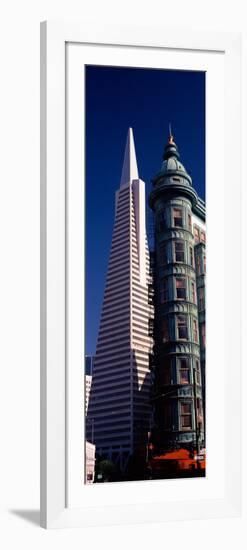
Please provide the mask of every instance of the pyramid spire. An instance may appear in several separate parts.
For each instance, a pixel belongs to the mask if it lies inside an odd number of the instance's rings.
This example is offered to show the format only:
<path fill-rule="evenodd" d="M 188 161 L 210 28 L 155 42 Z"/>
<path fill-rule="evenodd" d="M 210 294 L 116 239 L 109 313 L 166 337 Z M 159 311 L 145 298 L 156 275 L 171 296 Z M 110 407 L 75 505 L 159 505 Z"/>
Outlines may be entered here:
<path fill-rule="evenodd" d="M 125 151 L 124 160 L 122 170 L 121 181 L 120 186 L 121 186 L 134 180 L 139 178 L 136 157 L 134 140 L 132 128 L 129 128 L 128 131 L 126 144 Z"/>

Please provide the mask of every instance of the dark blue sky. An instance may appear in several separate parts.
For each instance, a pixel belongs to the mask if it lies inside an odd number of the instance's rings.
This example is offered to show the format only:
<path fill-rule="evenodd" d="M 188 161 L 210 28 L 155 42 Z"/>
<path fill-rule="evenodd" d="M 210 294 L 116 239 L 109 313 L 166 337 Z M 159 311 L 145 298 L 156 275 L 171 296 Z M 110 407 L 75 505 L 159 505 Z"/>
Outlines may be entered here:
<path fill-rule="evenodd" d="M 115 192 L 119 187 L 127 132 L 129 127 L 133 127 L 139 173 L 140 178 L 146 182 L 146 191 L 150 190 L 150 180 L 159 170 L 161 166 L 163 150 L 168 138 L 168 123 L 172 123 L 172 131 L 179 150 L 182 162 L 192 177 L 194 186 L 201 197 L 205 196 L 205 72 L 198 72 L 114 67 L 86 66 L 86 287 L 85 291 L 86 305 L 86 354 L 94 354 L 95 350 L 113 227 Z"/>

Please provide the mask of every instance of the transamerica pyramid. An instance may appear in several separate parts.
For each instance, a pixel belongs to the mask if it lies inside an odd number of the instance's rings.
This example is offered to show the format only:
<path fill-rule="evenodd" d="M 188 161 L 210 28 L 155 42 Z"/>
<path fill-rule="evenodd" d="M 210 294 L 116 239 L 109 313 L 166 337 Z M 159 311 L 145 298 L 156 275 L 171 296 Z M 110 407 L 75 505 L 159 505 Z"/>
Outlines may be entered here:
<path fill-rule="evenodd" d="M 98 336 L 87 419 L 87 440 L 95 444 L 97 454 L 118 464 L 122 472 L 126 469 L 130 456 L 138 452 L 138 456 L 145 456 L 145 450 L 147 445 L 151 411 L 150 400 L 151 377 L 149 359 L 153 346 L 152 332 L 153 306 L 149 294 L 149 288 L 151 283 L 149 255 L 147 242 L 145 212 L 145 183 L 139 178 L 133 133 L 130 127 L 127 136 L 120 186 L 115 195 L 115 216 L 113 234 Z"/>

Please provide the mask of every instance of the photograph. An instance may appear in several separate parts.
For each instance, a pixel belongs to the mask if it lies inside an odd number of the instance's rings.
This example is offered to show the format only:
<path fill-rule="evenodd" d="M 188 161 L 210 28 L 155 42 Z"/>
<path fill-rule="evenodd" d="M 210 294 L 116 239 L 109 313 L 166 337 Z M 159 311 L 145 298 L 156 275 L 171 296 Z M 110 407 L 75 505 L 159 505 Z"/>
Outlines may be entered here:
<path fill-rule="evenodd" d="M 84 417 L 86 437 L 82 444 L 85 455 L 85 466 L 81 482 L 86 484 L 166 479 L 206 477 L 206 430 L 207 420 L 206 397 L 206 149 L 205 131 L 206 111 L 206 71 L 96 65 L 85 65 L 85 72 L 85 309 L 83 313 L 85 321 L 85 355 L 82 359 L 85 403 Z"/>

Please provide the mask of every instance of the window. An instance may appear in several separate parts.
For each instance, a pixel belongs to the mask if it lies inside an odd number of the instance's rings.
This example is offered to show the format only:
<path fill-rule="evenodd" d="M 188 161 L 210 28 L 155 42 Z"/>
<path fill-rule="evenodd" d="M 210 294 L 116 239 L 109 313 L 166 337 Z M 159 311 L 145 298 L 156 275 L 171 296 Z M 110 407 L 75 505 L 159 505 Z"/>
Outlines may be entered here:
<path fill-rule="evenodd" d="M 163 342 L 165 342 L 169 341 L 170 337 L 169 336 L 169 324 L 168 319 L 164 319 L 162 323 L 162 338 Z"/>
<path fill-rule="evenodd" d="M 194 282 L 191 282 L 191 295 L 192 301 L 195 305 L 196 301 L 195 285 L 195 283 Z"/>
<path fill-rule="evenodd" d="M 200 236 L 199 229 L 198 227 L 194 225 L 194 235 L 195 243 L 198 244 L 200 240 Z"/>
<path fill-rule="evenodd" d="M 194 318 L 193 321 L 193 340 L 196 342 L 198 342 L 198 331 L 197 322 Z"/>
<path fill-rule="evenodd" d="M 203 259 L 203 273 L 206 273 L 206 257 L 204 254 Z"/>
<path fill-rule="evenodd" d="M 195 365 L 195 381 L 197 385 L 201 385 L 200 372 L 199 362 L 200 361 L 196 360 Z"/>
<path fill-rule="evenodd" d="M 183 221 L 182 210 L 180 209 L 174 208 L 173 211 L 173 222 L 174 226 L 179 227 L 183 227 Z"/>
<path fill-rule="evenodd" d="M 165 210 L 158 214 L 158 229 L 160 232 L 164 231 L 167 227 L 166 213 Z"/>
<path fill-rule="evenodd" d="M 206 337 L 205 324 L 204 322 L 201 326 L 201 345 L 203 349 L 205 349 L 206 343 Z"/>
<path fill-rule="evenodd" d="M 184 359 L 179 359 L 179 384 L 189 384 L 190 382 L 190 372 L 187 359 L 183 358 Z"/>
<path fill-rule="evenodd" d="M 200 234 L 201 238 L 201 242 L 206 243 L 206 235 L 204 231 L 201 231 L 201 236 Z"/>
<path fill-rule="evenodd" d="M 204 287 L 200 287 L 198 290 L 199 294 L 198 306 L 199 310 L 200 311 L 205 309 L 205 289 Z"/>
<path fill-rule="evenodd" d="M 201 385 L 200 374 L 200 373 L 196 371 L 195 376 L 195 380 L 197 385 Z"/>
<path fill-rule="evenodd" d="M 194 264 L 193 255 L 193 250 L 191 246 L 189 249 L 190 264 L 193 268 Z"/>
<path fill-rule="evenodd" d="M 196 270 L 198 275 L 202 274 L 201 273 L 201 259 L 199 255 L 197 255 L 196 258 Z"/>
<path fill-rule="evenodd" d="M 184 278 L 178 277 L 180 278 L 176 278 L 176 298 L 180 300 L 186 300 L 186 279 Z"/>
<path fill-rule="evenodd" d="M 179 242 L 175 242 L 175 262 L 184 262 L 184 243 L 181 241 L 177 241 Z"/>
<path fill-rule="evenodd" d="M 192 228 L 191 215 L 191 214 L 188 213 L 188 228 L 191 232 Z"/>
<path fill-rule="evenodd" d="M 192 420 L 191 403 L 181 403 L 181 427 L 184 428 L 192 428 Z"/>
<path fill-rule="evenodd" d="M 148 321 L 148 334 L 149 336 L 153 336 L 154 332 L 154 319 L 151 319 L 151 317 Z"/>
<path fill-rule="evenodd" d="M 148 302 L 150 305 L 154 304 L 154 288 L 152 284 L 148 284 Z"/>
<path fill-rule="evenodd" d="M 201 421 L 202 419 L 202 400 L 199 398 L 196 399 L 197 404 L 197 408 L 198 418 L 199 416 Z"/>
<path fill-rule="evenodd" d="M 164 265 L 168 263 L 168 252 L 167 243 L 163 243 L 160 245 L 159 254 L 160 265 Z"/>
<path fill-rule="evenodd" d="M 168 281 L 167 279 L 163 279 L 161 282 L 161 290 L 160 299 L 161 303 L 163 303 L 167 301 L 169 297 L 168 288 Z"/>
<path fill-rule="evenodd" d="M 188 335 L 187 324 L 187 319 L 185 315 L 181 315 L 177 317 L 177 325 L 178 339 L 187 339 Z"/>

